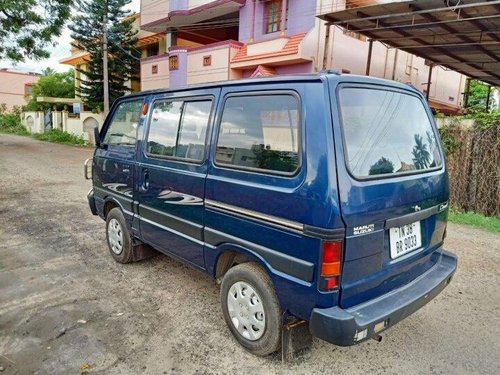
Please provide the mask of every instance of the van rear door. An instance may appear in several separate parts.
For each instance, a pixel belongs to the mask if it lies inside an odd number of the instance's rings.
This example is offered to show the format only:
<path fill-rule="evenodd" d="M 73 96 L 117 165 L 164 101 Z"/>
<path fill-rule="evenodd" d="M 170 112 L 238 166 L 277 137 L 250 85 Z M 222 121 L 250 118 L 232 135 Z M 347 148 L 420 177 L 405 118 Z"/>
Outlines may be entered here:
<path fill-rule="evenodd" d="M 341 307 L 347 308 L 391 291 L 406 284 L 425 272 L 438 262 L 446 224 L 448 193 L 448 181 L 438 135 L 431 113 L 421 94 L 410 88 L 373 85 L 343 83 L 332 89 L 337 94 L 332 99 L 334 113 L 338 113 L 338 121 L 334 121 L 336 129 L 336 150 L 342 217 L 346 225 L 346 233 L 341 284 Z"/>

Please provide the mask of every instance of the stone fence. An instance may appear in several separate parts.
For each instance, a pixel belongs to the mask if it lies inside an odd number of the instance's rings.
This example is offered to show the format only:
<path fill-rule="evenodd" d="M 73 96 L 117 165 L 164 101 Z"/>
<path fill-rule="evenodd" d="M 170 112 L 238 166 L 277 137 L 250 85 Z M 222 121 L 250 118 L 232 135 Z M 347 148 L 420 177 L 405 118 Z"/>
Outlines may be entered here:
<path fill-rule="evenodd" d="M 102 114 L 87 112 L 81 112 L 78 117 L 75 116 L 66 111 L 59 111 L 43 112 L 39 111 L 37 112 L 23 112 L 21 116 L 23 124 L 30 133 L 42 133 L 51 129 L 58 129 L 81 137 L 86 141 L 92 144 L 94 143 L 93 129 L 97 126 L 100 130 L 105 119 Z"/>

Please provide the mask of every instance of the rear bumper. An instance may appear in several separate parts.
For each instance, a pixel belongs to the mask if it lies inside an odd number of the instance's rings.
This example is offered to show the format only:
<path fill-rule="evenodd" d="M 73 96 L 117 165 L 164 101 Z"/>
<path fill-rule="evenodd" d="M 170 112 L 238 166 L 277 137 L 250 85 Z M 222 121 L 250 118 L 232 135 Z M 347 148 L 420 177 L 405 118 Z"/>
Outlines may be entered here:
<path fill-rule="evenodd" d="M 93 215 L 98 215 L 95 201 L 94 192 L 92 188 L 87 194 L 87 197 L 90 209 Z"/>
<path fill-rule="evenodd" d="M 441 292 L 449 283 L 457 266 L 457 256 L 443 250 L 440 262 L 431 269 L 407 285 L 375 299 L 345 310 L 338 307 L 334 307 L 322 309 L 316 308 L 312 311 L 309 324 L 311 334 L 331 343 L 342 346 L 354 345 L 373 336 L 402 320 L 416 311 Z"/>

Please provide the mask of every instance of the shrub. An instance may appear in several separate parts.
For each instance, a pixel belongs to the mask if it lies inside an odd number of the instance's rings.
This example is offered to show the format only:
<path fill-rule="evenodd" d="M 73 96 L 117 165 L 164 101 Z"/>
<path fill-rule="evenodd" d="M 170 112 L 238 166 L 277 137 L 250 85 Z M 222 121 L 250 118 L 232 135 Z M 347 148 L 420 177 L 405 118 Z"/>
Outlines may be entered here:
<path fill-rule="evenodd" d="M 8 133 L 12 134 L 25 135 L 29 134 L 28 132 L 21 123 L 21 119 L 19 114 L 13 113 L 0 113 L 0 132 Z"/>
<path fill-rule="evenodd" d="M 476 127 L 481 128 L 479 129 L 484 130 L 494 126 L 500 125 L 500 111 L 497 110 L 490 113 L 481 111 L 469 111 L 465 118 L 470 118 L 475 120 Z"/>
<path fill-rule="evenodd" d="M 44 133 L 36 133 L 32 135 L 35 139 L 45 141 L 58 143 L 71 144 L 84 145 L 85 141 L 83 137 L 74 135 L 63 131 L 58 129 L 53 129 L 49 131 Z"/>

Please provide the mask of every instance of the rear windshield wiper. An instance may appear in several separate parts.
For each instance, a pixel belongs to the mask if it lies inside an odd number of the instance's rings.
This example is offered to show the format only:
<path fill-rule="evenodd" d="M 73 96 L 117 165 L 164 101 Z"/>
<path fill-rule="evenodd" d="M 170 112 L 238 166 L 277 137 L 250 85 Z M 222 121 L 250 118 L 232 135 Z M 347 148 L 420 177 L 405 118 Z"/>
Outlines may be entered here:
<path fill-rule="evenodd" d="M 136 140 L 136 137 L 131 136 L 124 133 L 110 133 L 109 136 L 120 136 L 125 137 Z"/>

